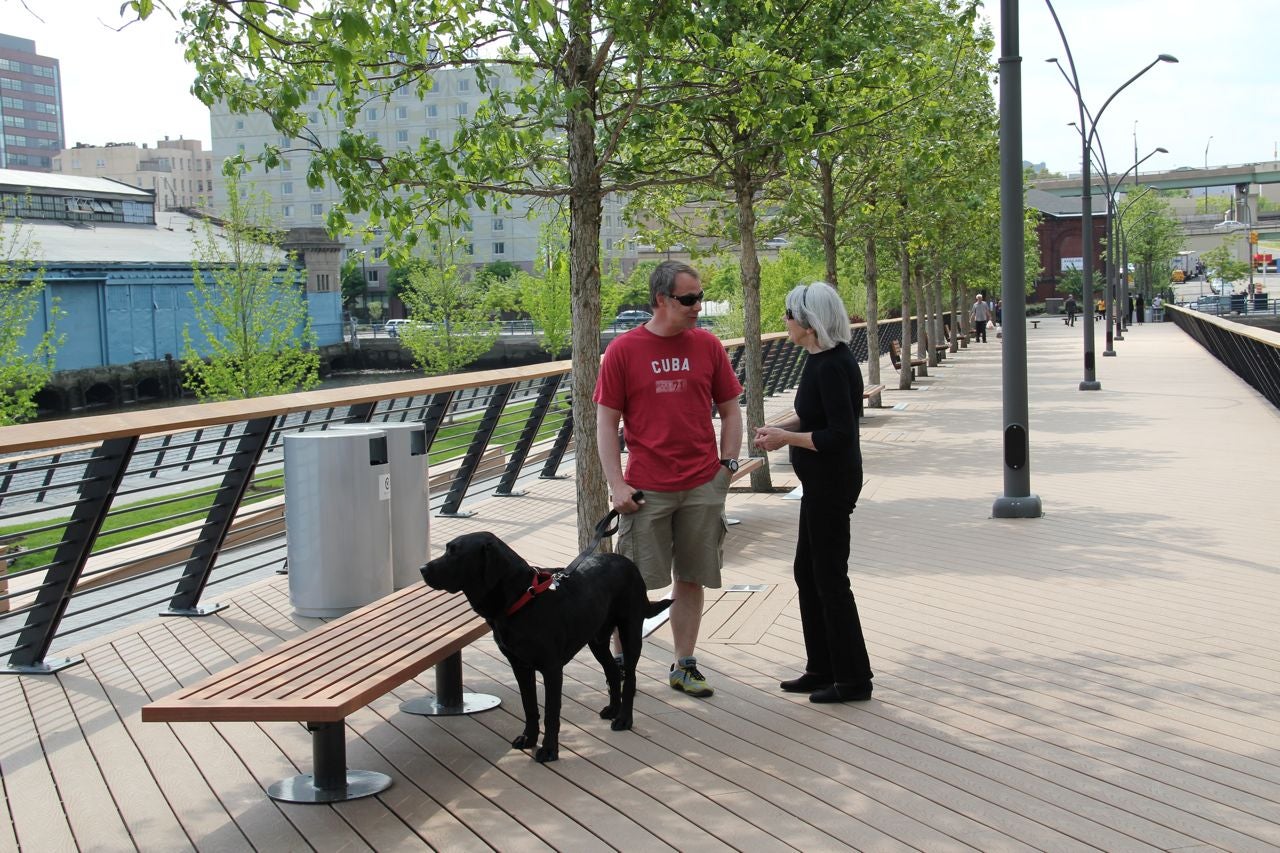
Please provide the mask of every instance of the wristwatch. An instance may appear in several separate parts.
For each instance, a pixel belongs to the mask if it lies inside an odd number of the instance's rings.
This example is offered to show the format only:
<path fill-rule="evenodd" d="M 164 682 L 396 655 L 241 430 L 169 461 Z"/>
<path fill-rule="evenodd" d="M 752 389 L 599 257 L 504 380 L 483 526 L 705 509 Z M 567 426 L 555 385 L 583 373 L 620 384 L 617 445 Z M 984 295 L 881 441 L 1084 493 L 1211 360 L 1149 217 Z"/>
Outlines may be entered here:
<path fill-rule="evenodd" d="M 739 463 L 737 459 L 723 459 L 723 458 L 718 461 L 722 466 L 726 467 L 731 474 L 737 472 L 739 468 Z"/>

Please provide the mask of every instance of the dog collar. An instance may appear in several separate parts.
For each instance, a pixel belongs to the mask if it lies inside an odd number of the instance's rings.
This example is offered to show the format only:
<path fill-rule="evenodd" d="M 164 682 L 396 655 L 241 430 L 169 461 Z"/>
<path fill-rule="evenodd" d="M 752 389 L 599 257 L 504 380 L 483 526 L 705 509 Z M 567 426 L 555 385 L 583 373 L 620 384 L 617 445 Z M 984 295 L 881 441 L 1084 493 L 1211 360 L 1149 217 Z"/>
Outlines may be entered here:
<path fill-rule="evenodd" d="M 506 612 L 508 617 L 514 614 L 539 594 L 549 590 L 555 591 L 562 573 L 553 573 L 545 570 L 535 571 L 533 582 L 523 594 L 514 602 L 510 605 Z"/>

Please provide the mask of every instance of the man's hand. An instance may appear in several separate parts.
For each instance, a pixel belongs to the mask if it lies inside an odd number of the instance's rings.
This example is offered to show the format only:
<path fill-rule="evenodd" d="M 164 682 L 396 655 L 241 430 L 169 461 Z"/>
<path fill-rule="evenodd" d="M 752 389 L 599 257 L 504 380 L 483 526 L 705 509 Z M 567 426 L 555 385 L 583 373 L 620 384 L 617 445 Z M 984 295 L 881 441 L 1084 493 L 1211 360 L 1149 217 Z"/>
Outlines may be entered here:
<path fill-rule="evenodd" d="M 612 495 L 612 507 L 620 513 L 627 514 L 636 512 L 644 502 L 643 493 L 634 489 L 624 482 L 617 487 L 610 483 L 610 488 Z"/>

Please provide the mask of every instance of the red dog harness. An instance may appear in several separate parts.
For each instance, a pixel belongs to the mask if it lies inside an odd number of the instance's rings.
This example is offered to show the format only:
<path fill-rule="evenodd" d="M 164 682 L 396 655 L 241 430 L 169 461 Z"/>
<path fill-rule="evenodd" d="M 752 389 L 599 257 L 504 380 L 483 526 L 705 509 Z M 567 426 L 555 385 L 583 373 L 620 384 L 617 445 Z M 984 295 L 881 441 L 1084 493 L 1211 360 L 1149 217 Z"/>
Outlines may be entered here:
<path fill-rule="evenodd" d="M 533 582 L 523 594 L 509 606 L 506 612 L 508 617 L 514 614 L 538 595 L 549 590 L 554 592 L 563 573 L 553 573 L 543 570 L 534 572 Z"/>

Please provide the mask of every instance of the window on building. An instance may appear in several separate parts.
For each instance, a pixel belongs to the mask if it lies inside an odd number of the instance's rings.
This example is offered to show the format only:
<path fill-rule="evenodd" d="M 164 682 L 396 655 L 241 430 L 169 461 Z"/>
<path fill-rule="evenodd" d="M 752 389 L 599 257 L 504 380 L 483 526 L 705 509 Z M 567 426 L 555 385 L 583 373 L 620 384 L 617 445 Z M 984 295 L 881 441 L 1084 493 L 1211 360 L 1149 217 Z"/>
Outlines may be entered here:
<path fill-rule="evenodd" d="M 398 106 L 396 109 L 396 119 L 402 121 L 407 120 L 408 116 L 408 106 Z"/>
<path fill-rule="evenodd" d="M 504 220 L 500 217 L 495 217 L 492 221 L 492 231 L 504 231 Z"/>
<path fill-rule="evenodd" d="M 460 117 L 468 115 L 468 105 L 465 101 L 458 104 L 458 114 Z"/>
<path fill-rule="evenodd" d="M 331 290 L 330 281 L 330 274 L 326 273 L 316 273 L 316 290 L 322 292 Z"/>
<path fill-rule="evenodd" d="M 457 82 L 457 90 L 460 92 L 466 92 L 470 90 L 470 81 L 467 79 L 459 79 Z"/>
<path fill-rule="evenodd" d="M 293 195 L 293 181 L 284 181 L 281 185 L 281 191 L 282 195 Z"/>
<path fill-rule="evenodd" d="M 408 143 L 409 139 L 409 133 L 407 129 L 402 129 L 396 131 L 396 141 L 399 143 Z"/>
<path fill-rule="evenodd" d="M 493 243 L 493 255 L 501 255 L 505 254 L 505 243 L 500 241 Z"/>
<path fill-rule="evenodd" d="M 324 213 L 324 203 L 313 203 L 311 206 L 311 210 L 312 216 L 322 216 Z"/>
<path fill-rule="evenodd" d="M 283 158 L 280 162 L 281 171 L 286 172 L 292 171 L 291 161 Z"/>
<path fill-rule="evenodd" d="M 372 250 L 372 258 L 376 260 L 381 259 L 384 255 L 385 250 L 384 247 L 374 247 Z"/>
<path fill-rule="evenodd" d="M 472 243 L 468 242 L 463 245 L 464 253 L 467 255 L 474 255 L 474 247 Z"/>
<path fill-rule="evenodd" d="M 379 280 L 379 271 L 376 269 L 368 269 L 366 272 L 366 279 L 369 284 L 377 284 Z"/>
<path fill-rule="evenodd" d="M 426 130 L 426 135 L 428 139 L 433 140 L 438 140 L 438 130 L 434 128 Z"/>
<path fill-rule="evenodd" d="M 438 116 L 438 106 L 434 104 L 427 105 L 427 116 L 430 118 L 434 118 Z"/>
<path fill-rule="evenodd" d="M 294 218 L 294 205 L 290 204 L 286 204 L 282 206 L 282 217 L 288 219 Z"/>
<path fill-rule="evenodd" d="M 237 119 L 234 124 L 235 130 L 244 130 L 245 124 L 242 119 Z"/>
<path fill-rule="evenodd" d="M 378 109 L 375 107 L 367 109 L 365 114 L 366 120 L 373 121 L 378 120 Z"/>

